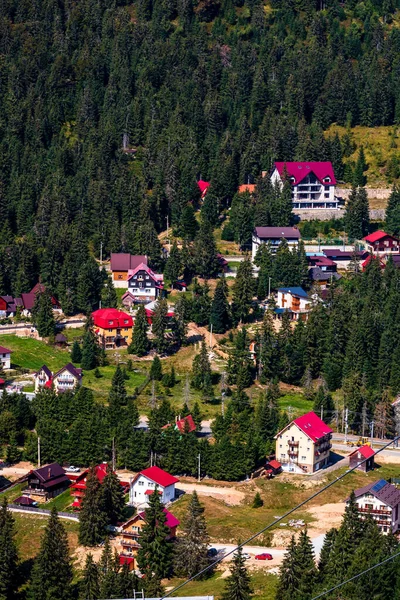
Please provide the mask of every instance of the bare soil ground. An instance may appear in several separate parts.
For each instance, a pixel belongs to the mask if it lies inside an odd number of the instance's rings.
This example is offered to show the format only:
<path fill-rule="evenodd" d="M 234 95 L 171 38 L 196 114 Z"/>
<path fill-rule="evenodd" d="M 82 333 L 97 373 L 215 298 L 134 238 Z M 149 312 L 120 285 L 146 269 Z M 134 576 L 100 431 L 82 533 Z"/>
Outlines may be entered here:
<path fill-rule="evenodd" d="M 31 470 L 36 467 L 31 463 L 22 461 L 16 464 L 9 467 L 4 467 L 0 469 L 0 474 L 7 479 L 12 482 L 27 474 Z"/>
<path fill-rule="evenodd" d="M 188 493 L 197 492 L 199 496 L 210 496 L 218 500 L 222 500 L 228 505 L 239 505 L 245 500 L 245 493 L 233 487 L 228 487 L 205 485 L 194 483 L 186 483 L 180 482 L 177 486 L 178 490 L 182 490 Z"/>

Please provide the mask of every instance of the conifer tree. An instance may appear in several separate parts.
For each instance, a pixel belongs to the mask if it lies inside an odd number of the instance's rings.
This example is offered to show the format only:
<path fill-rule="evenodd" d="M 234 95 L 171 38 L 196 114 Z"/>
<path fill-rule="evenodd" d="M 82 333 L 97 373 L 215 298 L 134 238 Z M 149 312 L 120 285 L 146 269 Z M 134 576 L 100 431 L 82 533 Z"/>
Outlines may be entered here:
<path fill-rule="evenodd" d="M 125 504 L 124 492 L 119 479 L 108 463 L 106 476 L 104 478 L 100 490 L 100 502 L 108 524 L 116 525 L 123 517 L 123 511 Z"/>
<path fill-rule="evenodd" d="M 264 300 L 268 295 L 268 294 L 274 286 L 274 269 L 273 256 L 271 250 L 270 244 L 264 244 L 264 243 L 259 246 L 254 262 L 259 268 L 257 287 L 257 296 L 260 300 Z"/>
<path fill-rule="evenodd" d="M 352 183 L 354 187 L 362 187 L 366 185 L 367 180 L 364 174 L 367 168 L 363 146 L 361 146 L 359 151 L 359 155 L 354 169 L 353 175 L 353 179 Z"/>
<path fill-rule="evenodd" d="M 202 222 L 194 243 L 194 260 L 195 270 L 198 275 L 205 278 L 215 277 L 219 270 L 219 265 L 217 257 L 217 251 L 212 229 L 208 222 Z"/>
<path fill-rule="evenodd" d="M 222 600 L 249 600 L 252 596 L 253 590 L 251 584 L 251 580 L 246 568 L 241 546 L 235 553 L 230 568 L 231 573 L 226 579 L 224 590 L 222 594 Z"/>
<path fill-rule="evenodd" d="M 145 513 L 145 523 L 141 531 L 140 546 L 137 557 L 138 565 L 141 572 L 152 585 L 170 574 L 173 556 L 171 542 L 167 540 L 170 531 L 166 525 L 166 517 L 157 486 L 155 487 L 154 493 L 149 496 L 149 503 Z"/>
<path fill-rule="evenodd" d="M 101 598 L 112 598 L 117 590 L 118 584 L 119 559 L 116 550 L 113 555 L 109 539 L 107 536 L 98 567 L 100 576 L 99 579 L 99 585 L 100 589 L 99 596 Z"/>
<path fill-rule="evenodd" d="M 315 564 L 315 558 L 312 543 L 308 535 L 307 530 L 303 530 L 300 534 L 296 550 L 297 559 L 297 563 L 296 567 L 300 576 L 298 587 L 298 597 L 305 600 L 312 597 L 317 577 L 317 570 Z"/>
<path fill-rule="evenodd" d="M 89 553 L 86 558 L 85 566 L 82 580 L 80 583 L 80 600 L 96 600 L 100 597 L 99 574 L 98 567 L 93 559 L 93 555 Z"/>
<path fill-rule="evenodd" d="M 29 591 L 29 600 L 70 600 L 71 596 L 71 585 L 73 576 L 66 531 L 58 516 L 56 508 L 53 507 L 47 524 L 46 525 L 41 543 L 40 549 L 35 561 L 32 573 L 31 584 Z"/>
<path fill-rule="evenodd" d="M 140 357 L 146 355 L 149 349 L 149 341 L 147 336 L 148 324 L 145 309 L 143 304 L 141 304 L 135 316 L 135 320 L 133 330 L 131 343 L 128 348 L 128 353 L 133 354 Z"/>
<path fill-rule="evenodd" d="M 193 241 L 199 228 L 198 222 L 197 222 L 193 208 L 191 204 L 187 204 L 182 210 L 181 219 L 181 227 L 182 237 L 187 241 Z"/>
<path fill-rule="evenodd" d="M 55 323 L 51 300 L 51 296 L 47 290 L 46 290 L 36 295 L 35 303 L 32 312 L 32 320 L 38 331 L 40 337 L 49 337 L 55 334 Z"/>
<path fill-rule="evenodd" d="M 176 543 L 174 566 L 176 572 L 181 576 L 190 577 L 199 572 L 208 565 L 208 559 L 207 555 L 209 539 L 204 514 L 204 509 L 199 501 L 196 491 L 194 491 L 192 495 L 186 511 L 183 530 Z"/>
<path fill-rule="evenodd" d="M 72 363 L 81 363 L 82 358 L 82 354 L 80 346 L 77 340 L 75 340 L 72 347 L 71 354 L 71 359 Z"/>
<path fill-rule="evenodd" d="M 262 328 L 259 340 L 259 349 L 258 356 L 259 364 L 260 382 L 265 383 L 277 376 L 278 369 L 277 354 L 277 342 L 273 326 L 271 313 L 267 310 L 264 315 Z"/>
<path fill-rule="evenodd" d="M 14 538 L 14 518 L 7 508 L 7 501 L 4 497 L 0 511 L 0 598 L 7 600 L 13 600 L 16 596 L 16 592 L 19 586 L 18 573 L 18 554 L 16 544 Z"/>
<path fill-rule="evenodd" d="M 82 500 L 81 506 L 79 526 L 79 543 L 84 546 L 95 546 L 103 540 L 105 535 L 105 531 L 106 517 L 103 509 L 100 488 L 100 483 L 97 477 L 95 469 L 91 467 L 87 477 L 85 494 Z"/>
<path fill-rule="evenodd" d="M 173 285 L 179 277 L 182 270 L 182 266 L 180 252 L 177 245 L 176 241 L 174 241 L 168 258 L 167 259 L 164 271 L 164 275 L 165 279 Z"/>
<path fill-rule="evenodd" d="M 364 188 L 357 188 L 353 187 L 347 203 L 345 216 L 346 230 L 350 241 L 361 240 L 368 233 L 369 219 L 369 204 L 367 195 Z"/>
<path fill-rule="evenodd" d="M 332 419 L 335 407 L 331 394 L 329 393 L 324 385 L 320 385 L 315 395 L 313 407 L 314 412 L 319 415 L 323 414 L 323 420 L 329 423 Z"/>
<path fill-rule="evenodd" d="M 149 376 L 151 380 L 160 381 L 161 381 L 162 377 L 163 377 L 162 366 L 160 358 L 156 355 L 155 355 L 151 365 Z"/>
<path fill-rule="evenodd" d="M 233 288 L 233 293 L 232 312 L 237 322 L 246 322 L 249 316 L 254 293 L 253 265 L 249 256 L 246 256 L 242 262 L 240 262 L 235 282 Z"/>
<path fill-rule="evenodd" d="M 301 577 L 301 573 L 299 573 L 298 564 L 298 559 L 297 544 L 293 535 L 284 556 L 280 569 L 280 575 L 276 593 L 275 600 L 291 600 L 293 599 L 300 600 L 297 591 L 299 587 Z"/>
<path fill-rule="evenodd" d="M 83 338 L 82 351 L 81 368 L 85 370 L 92 370 L 97 366 L 98 362 L 99 347 L 98 347 L 95 336 L 91 328 L 89 328 L 85 333 Z"/>
<path fill-rule="evenodd" d="M 118 423 L 121 415 L 121 407 L 125 406 L 127 402 L 127 396 L 124 373 L 119 364 L 118 364 L 114 373 L 111 386 L 108 397 L 109 412 L 111 424 L 115 425 Z"/>
<path fill-rule="evenodd" d="M 103 285 L 103 288 L 101 292 L 101 304 L 102 308 L 117 308 L 118 304 L 118 300 L 116 290 L 110 275 L 106 275 L 105 281 Z"/>
<path fill-rule="evenodd" d="M 218 334 L 227 332 L 225 331 L 230 328 L 231 322 L 230 309 L 228 299 L 228 288 L 224 275 L 218 280 L 211 306 L 210 319 L 210 323 L 213 327 L 213 332 Z"/>
<path fill-rule="evenodd" d="M 392 189 L 388 202 L 386 209 L 386 225 L 385 230 L 389 233 L 395 236 L 400 236 L 400 186 L 397 184 L 395 184 Z"/>
<path fill-rule="evenodd" d="M 155 306 L 153 317 L 152 330 L 154 337 L 154 346 L 158 353 L 162 354 L 167 350 L 168 344 L 165 335 L 167 324 L 167 319 L 168 307 L 166 299 L 159 297 Z"/>
<path fill-rule="evenodd" d="M 208 355 L 207 347 L 204 340 L 202 342 L 200 353 L 194 357 L 192 367 L 192 386 L 196 389 L 203 390 L 203 394 L 207 395 L 212 394 L 212 388 L 211 367 Z"/>
<path fill-rule="evenodd" d="M 257 491 L 254 497 L 252 505 L 252 508 L 259 508 L 263 506 L 263 501 L 259 492 Z"/>

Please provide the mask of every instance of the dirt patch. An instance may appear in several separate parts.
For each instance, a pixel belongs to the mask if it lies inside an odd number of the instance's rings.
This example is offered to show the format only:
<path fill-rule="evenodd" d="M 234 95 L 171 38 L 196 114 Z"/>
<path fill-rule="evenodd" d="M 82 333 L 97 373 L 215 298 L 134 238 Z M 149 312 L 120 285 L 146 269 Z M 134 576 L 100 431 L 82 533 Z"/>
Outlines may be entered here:
<path fill-rule="evenodd" d="M 272 542 L 271 546 L 282 548 L 282 547 L 286 548 L 291 540 L 292 536 L 294 536 L 297 543 L 301 530 L 300 528 L 295 530 L 291 528 L 286 529 L 278 529 L 273 532 Z"/>
<path fill-rule="evenodd" d="M 310 531 L 310 535 L 314 537 L 317 535 L 325 533 L 333 527 L 337 528 L 340 526 L 343 516 L 346 504 L 342 501 L 337 503 L 330 503 L 311 507 L 305 511 L 316 521 L 311 522 L 308 527 Z"/>
<path fill-rule="evenodd" d="M 31 470 L 37 468 L 31 463 L 22 461 L 12 466 L 8 467 L 3 467 L 0 471 L 0 475 L 6 478 L 10 481 L 14 481 L 25 475 L 31 471 Z"/>
<path fill-rule="evenodd" d="M 76 568 L 83 569 L 85 565 L 86 558 L 88 554 L 92 554 L 94 561 L 97 563 L 100 559 L 104 546 L 97 546 L 93 548 L 88 547 L 78 546 L 75 550 L 72 555 Z M 110 544 L 113 551 L 117 549 L 118 553 L 121 549 L 116 539 L 110 539 Z"/>
<path fill-rule="evenodd" d="M 234 488 L 230 487 L 215 486 L 192 483 L 186 483 L 180 482 L 177 486 L 177 488 L 186 492 L 187 493 L 191 493 L 195 491 L 201 496 L 210 496 L 218 500 L 221 500 L 228 505 L 240 505 L 245 499 L 245 493 Z"/>

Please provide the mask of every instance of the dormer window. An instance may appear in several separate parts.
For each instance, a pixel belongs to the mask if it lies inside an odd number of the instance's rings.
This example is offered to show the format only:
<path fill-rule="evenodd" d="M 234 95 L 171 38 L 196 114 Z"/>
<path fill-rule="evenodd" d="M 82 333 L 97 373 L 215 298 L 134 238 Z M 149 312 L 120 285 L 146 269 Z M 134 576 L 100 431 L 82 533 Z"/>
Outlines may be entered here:
<path fill-rule="evenodd" d="M 331 178 L 328 176 L 324 178 L 324 182 L 327 183 L 331 182 Z"/>
<path fill-rule="evenodd" d="M 289 180 L 291 183 L 295 183 L 295 176 L 294 178 L 293 176 L 289 178 Z"/>
<path fill-rule="evenodd" d="M 128 320 L 124 320 L 124 324 L 128 324 Z"/>
<path fill-rule="evenodd" d="M 114 324 L 113 323 L 113 321 L 111 320 L 107 323 L 110 325 Z"/>

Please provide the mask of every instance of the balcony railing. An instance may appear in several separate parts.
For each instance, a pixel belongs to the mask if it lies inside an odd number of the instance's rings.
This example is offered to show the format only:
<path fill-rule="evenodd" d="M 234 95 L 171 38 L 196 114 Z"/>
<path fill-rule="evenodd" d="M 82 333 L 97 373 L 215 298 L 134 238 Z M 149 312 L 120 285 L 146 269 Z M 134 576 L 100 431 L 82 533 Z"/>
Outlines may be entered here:
<path fill-rule="evenodd" d="M 132 532 L 122 531 L 122 535 L 125 537 L 134 538 L 138 538 L 140 534 L 139 532 Z"/>
<path fill-rule="evenodd" d="M 288 441 L 288 445 L 291 446 L 297 446 L 295 447 L 299 446 L 299 442 L 297 441 Z"/>
<path fill-rule="evenodd" d="M 137 550 L 140 548 L 140 544 L 136 543 L 134 543 L 122 540 L 121 545 L 121 546 L 125 548 L 129 548 L 133 550 Z"/>
<path fill-rule="evenodd" d="M 365 508 L 358 508 L 358 511 L 362 513 L 370 513 L 373 515 L 377 514 L 378 515 L 392 515 L 392 511 L 386 510 L 375 509 Z"/>

